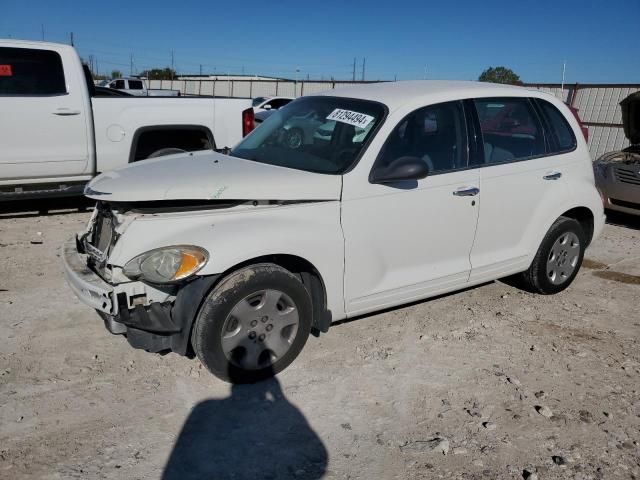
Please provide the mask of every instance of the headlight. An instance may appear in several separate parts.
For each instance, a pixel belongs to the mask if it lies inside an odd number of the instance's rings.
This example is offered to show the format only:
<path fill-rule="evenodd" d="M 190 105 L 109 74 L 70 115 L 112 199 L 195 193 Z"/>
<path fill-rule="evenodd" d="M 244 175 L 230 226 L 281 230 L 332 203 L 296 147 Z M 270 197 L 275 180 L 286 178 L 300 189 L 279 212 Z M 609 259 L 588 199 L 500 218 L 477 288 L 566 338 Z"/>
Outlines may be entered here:
<path fill-rule="evenodd" d="M 139 255 L 128 262 L 123 269 L 124 275 L 133 280 L 141 280 L 159 284 L 176 282 L 192 275 L 202 268 L 208 260 L 208 254 L 206 250 L 193 246 L 172 246 L 156 249 Z"/>

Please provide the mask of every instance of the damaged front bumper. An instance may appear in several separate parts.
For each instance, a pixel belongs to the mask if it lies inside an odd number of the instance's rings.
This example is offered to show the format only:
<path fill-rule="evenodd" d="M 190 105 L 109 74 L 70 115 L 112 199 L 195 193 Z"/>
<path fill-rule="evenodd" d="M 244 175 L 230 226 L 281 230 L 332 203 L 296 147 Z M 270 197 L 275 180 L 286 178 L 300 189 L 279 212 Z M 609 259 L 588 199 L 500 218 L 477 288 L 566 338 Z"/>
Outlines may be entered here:
<path fill-rule="evenodd" d="M 145 290 L 157 290 L 141 282 L 130 282 L 113 285 L 105 281 L 88 266 L 87 256 L 81 253 L 78 240 L 75 236 L 63 246 L 63 260 L 65 276 L 67 283 L 81 301 L 95 309 L 103 319 L 106 327 L 112 334 L 123 334 L 131 346 L 152 352 L 171 351 L 184 355 L 188 354 L 189 340 L 192 325 L 202 300 L 216 281 L 217 276 L 199 277 L 176 287 L 177 293 L 168 301 L 150 303 L 146 305 L 138 302 L 139 298 L 146 298 Z"/>

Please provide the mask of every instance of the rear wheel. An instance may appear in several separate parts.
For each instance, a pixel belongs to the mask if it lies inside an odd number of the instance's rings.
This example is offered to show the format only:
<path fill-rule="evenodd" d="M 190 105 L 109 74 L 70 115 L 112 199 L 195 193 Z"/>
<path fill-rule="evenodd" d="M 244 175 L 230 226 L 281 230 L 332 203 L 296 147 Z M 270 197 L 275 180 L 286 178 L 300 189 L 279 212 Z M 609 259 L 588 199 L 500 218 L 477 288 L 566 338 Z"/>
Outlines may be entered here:
<path fill-rule="evenodd" d="M 544 238 L 529 269 L 521 274 L 519 279 L 525 289 L 542 294 L 554 294 L 566 289 L 572 282 L 577 274 L 582 263 L 586 242 L 585 233 L 579 222 L 572 218 L 560 217 L 551 227 Z"/>
<path fill-rule="evenodd" d="M 310 296 L 300 280 L 290 272 L 274 264 L 258 264 L 241 269 L 228 276 L 207 296 L 196 319 L 192 335 L 192 344 L 197 356 L 212 373 L 221 379 L 235 383 L 250 383 L 272 376 L 286 368 L 297 356 L 305 345 L 310 332 L 312 309 Z"/>

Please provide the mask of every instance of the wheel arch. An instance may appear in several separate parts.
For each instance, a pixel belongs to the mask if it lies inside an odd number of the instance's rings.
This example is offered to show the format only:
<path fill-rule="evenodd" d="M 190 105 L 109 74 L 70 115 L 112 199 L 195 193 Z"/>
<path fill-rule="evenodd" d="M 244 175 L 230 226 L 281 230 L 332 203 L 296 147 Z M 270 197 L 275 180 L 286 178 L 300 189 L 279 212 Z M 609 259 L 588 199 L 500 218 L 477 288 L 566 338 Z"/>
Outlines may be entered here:
<path fill-rule="evenodd" d="M 587 207 L 583 206 L 579 206 L 570 209 L 559 215 L 574 219 L 579 222 L 585 233 L 586 237 L 586 243 L 585 247 L 589 246 L 593 238 L 595 221 L 595 214 Z"/>
<path fill-rule="evenodd" d="M 216 148 L 215 138 L 210 128 L 204 125 L 198 124 L 170 124 L 168 125 L 159 125 L 145 126 L 137 128 L 133 134 L 130 149 L 128 162 L 131 163 L 144 159 L 139 157 L 142 150 L 140 145 L 145 145 L 146 137 L 150 134 L 161 133 L 165 136 L 172 133 L 177 133 L 184 134 L 187 132 L 196 133 L 206 138 L 212 149 Z M 181 145 L 171 145 L 160 143 L 153 148 L 156 150 L 165 147 L 181 147 Z M 189 151 L 189 147 L 184 149 Z"/>
<path fill-rule="evenodd" d="M 330 312 L 327 308 L 327 292 L 324 280 L 318 269 L 309 261 L 302 257 L 291 254 L 279 254 L 263 255 L 245 260 L 230 267 L 221 273 L 215 276 L 216 278 L 209 291 L 213 289 L 232 273 L 248 266 L 263 263 L 269 263 L 277 265 L 291 272 L 299 278 L 309 293 L 311 298 L 313 311 L 312 326 L 312 334 L 318 336 L 320 332 L 327 332 L 330 325 L 332 317 Z"/>

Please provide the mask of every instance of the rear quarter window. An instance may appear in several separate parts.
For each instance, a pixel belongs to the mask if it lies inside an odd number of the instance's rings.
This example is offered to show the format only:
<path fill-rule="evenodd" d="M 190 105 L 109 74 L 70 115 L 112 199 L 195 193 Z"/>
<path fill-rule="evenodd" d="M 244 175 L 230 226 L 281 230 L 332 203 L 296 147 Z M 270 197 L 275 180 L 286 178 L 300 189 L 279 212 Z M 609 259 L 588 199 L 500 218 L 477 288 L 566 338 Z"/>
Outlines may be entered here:
<path fill-rule="evenodd" d="M 30 96 L 53 95 L 66 94 L 66 85 L 61 57 L 58 53 L 50 50 L 1 47 L 0 52 L 0 96 L 11 96 L 15 95 Z"/>
<path fill-rule="evenodd" d="M 565 117 L 556 107 L 549 102 L 538 98 L 537 102 L 547 122 L 547 127 L 550 131 L 549 134 L 551 142 L 549 154 L 554 154 L 573 150 L 576 146 L 576 138 L 572 129 Z"/>

